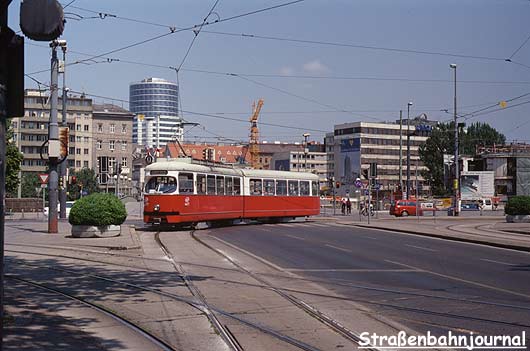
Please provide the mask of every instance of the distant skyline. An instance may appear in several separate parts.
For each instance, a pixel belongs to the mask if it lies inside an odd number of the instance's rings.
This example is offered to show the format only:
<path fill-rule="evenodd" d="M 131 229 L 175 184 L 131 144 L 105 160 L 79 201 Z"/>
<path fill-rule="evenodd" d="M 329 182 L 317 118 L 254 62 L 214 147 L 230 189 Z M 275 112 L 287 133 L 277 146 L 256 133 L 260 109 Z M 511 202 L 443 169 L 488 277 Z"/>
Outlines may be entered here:
<path fill-rule="evenodd" d="M 68 88 L 107 98 L 92 97 L 96 103 L 111 102 L 128 108 L 129 84 L 152 76 L 177 82 L 176 67 L 181 66 L 178 77 L 184 119 L 201 125 L 185 129 L 186 141 L 248 141 L 252 103 L 260 98 L 265 100 L 258 123 L 262 140 L 301 142 L 305 131 L 311 133 L 310 140 L 322 141 L 325 133 L 332 131 L 335 124 L 359 121 L 396 121 L 402 109 L 406 118 L 407 103 L 412 100 L 411 118 L 425 112 L 430 120 L 446 121 L 452 119 L 453 99 L 453 72 L 449 65 L 457 63 L 457 98 L 459 116 L 480 111 L 465 118 L 466 123 L 487 122 L 506 135 L 508 140 L 530 140 L 530 0 L 358 0 L 307 0 L 252 14 L 247 13 L 291 2 L 284 0 L 219 0 L 206 22 L 221 21 L 193 30 L 178 30 L 201 24 L 216 1 L 124 0 L 75 0 L 65 10 L 67 20 L 63 37 L 68 43 L 66 80 Z M 26 39 L 26 72 L 36 80 L 49 85 L 50 49 L 46 43 Z M 9 25 L 17 31 L 20 1 L 13 1 L 9 8 Z M 26 88 L 37 88 L 36 81 L 26 78 Z M 143 44 L 114 52 L 119 49 L 145 40 Z M 498 105 L 499 101 L 507 101 L 505 109 Z M 249 15 L 229 19 L 240 14 Z M 85 59 L 103 54 L 91 60 Z"/>

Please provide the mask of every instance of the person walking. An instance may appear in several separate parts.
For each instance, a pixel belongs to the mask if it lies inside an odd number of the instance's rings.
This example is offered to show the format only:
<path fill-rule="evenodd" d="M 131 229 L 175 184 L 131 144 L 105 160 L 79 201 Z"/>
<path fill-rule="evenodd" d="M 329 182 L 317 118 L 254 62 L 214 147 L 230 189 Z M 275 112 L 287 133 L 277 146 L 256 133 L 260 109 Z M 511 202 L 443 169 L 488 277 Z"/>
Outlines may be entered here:
<path fill-rule="evenodd" d="M 345 198 L 342 198 L 341 203 L 341 209 L 342 215 L 345 215 L 346 211 L 346 202 Z"/>
<path fill-rule="evenodd" d="M 351 214 L 352 206 L 352 204 L 349 198 L 348 198 L 346 202 L 346 206 L 347 214 Z"/>

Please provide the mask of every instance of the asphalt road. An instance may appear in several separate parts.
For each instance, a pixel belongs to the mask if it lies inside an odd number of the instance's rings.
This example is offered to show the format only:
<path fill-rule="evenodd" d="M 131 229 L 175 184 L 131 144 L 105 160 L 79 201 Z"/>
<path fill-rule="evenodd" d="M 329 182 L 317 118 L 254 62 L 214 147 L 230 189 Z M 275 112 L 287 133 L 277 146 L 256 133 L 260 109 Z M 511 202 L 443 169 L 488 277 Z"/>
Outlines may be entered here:
<path fill-rule="evenodd" d="M 283 269 L 317 281 L 326 288 L 365 305 L 376 314 L 395 320 L 420 333 L 432 332 L 441 335 L 447 334 L 448 329 L 454 332 L 473 332 L 486 335 L 520 335 L 524 329 L 530 338 L 530 254 L 515 251 L 379 230 L 363 229 L 332 223 L 313 222 L 266 225 L 248 225 L 227 227 L 209 230 L 207 235 L 211 235 L 237 246 L 279 266 Z"/>

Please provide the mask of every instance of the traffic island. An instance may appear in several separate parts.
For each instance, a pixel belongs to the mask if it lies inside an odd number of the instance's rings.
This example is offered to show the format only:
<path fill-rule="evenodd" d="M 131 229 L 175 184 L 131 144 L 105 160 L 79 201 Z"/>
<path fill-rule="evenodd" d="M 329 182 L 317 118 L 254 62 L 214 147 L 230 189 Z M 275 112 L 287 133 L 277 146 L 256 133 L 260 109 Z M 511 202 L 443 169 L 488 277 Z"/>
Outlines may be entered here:
<path fill-rule="evenodd" d="M 506 219 L 507 223 L 530 223 L 530 196 L 514 196 L 509 199 L 505 207 Z"/>

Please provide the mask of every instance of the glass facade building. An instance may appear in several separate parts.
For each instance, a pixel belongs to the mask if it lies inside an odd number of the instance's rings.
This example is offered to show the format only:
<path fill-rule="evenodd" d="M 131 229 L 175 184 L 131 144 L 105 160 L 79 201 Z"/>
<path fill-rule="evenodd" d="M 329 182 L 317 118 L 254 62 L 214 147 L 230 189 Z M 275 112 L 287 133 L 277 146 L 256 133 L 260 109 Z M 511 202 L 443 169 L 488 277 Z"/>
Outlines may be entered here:
<path fill-rule="evenodd" d="M 131 83 L 129 93 L 130 109 L 135 115 L 133 129 L 133 142 L 140 145 L 155 146 L 163 145 L 172 140 L 182 137 L 182 121 L 178 114 L 178 85 L 172 82 L 158 78 L 148 78 L 139 82 Z"/>

